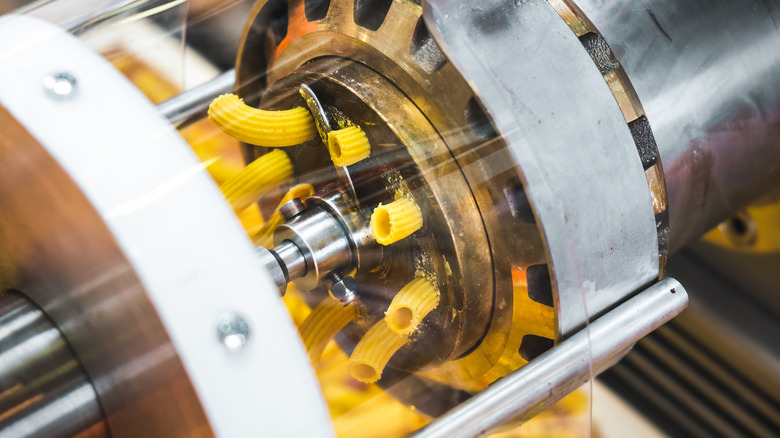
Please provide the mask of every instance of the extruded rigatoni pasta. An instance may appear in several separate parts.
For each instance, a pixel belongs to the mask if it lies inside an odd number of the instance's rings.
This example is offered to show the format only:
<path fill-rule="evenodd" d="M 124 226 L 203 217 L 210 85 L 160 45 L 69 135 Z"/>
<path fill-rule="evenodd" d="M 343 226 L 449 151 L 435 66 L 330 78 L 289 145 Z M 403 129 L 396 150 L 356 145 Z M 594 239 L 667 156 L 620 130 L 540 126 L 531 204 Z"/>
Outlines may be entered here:
<path fill-rule="evenodd" d="M 352 305 L 344 306 L 336 300 L 328 297 L 315 307 L 301 325 L 299 331 L 312 363 L 318 362 L 328 342 L 342 329 L 350 322 L 356 318 L 357 312 L 356 306 Z"/>
<path fill-rule="evenodd" d="M 258 158 L 227 181 L 220 187 L 225 197 L 232 206 L 236 212 L 241 212 L 254 202 L 272 186 L 279 184 L 292 178 L 293 174 L 292 164 L 286 154 L 280 150 L 274 150 Z"/>
<path fill-rule="evenodd" d="M 385 320 L 390 329 L 395 332 L 401 334 L 410 334 L 414 332 L 427 314 L 438 306 L 440 297 L 440 293 L 437 287 L 425 278 L 417 278 L 402 288 L 393 299 L 385 315 Z"/>
<path fill-rule="evenodd" d="M 349 371 L 353 378 L 368 384 L 379 380 L 386 365 L 395 352 L 408 342 L 410 336 L 393 332 L 383 318 L 373 325 L 358 343 L 351 355 L 348 362 Z"/>
<path fill-rule="evenodd" d="M 372 234 L 378 243 L 385 245 L 389 245 L 410 235 L 422 227 L 423 221 L 421 210 L 414 201 L 414 200 L 408 197 L 402 197 L 386 205 L 380 204 L 374 211 L 371 217 L 370 225 Z"/>
<path fill-rule="evenodd" d="M 351 126 L 349 127 L 332 131 L 328 135 L 328 147 L 331 158 L 334 164 L 340 167 L 350 166 L 370 156 L 371 148 L 370 143 L 365 133 L 357 126 Z"/>
<path fill-rule="evenodd" d="M 248 106 L 236 94 L 226 94 L 218 97 L 210 104 L 208 112 L 209 118 L 227 134 L 243 142 L 259 146 L 274 147 L 281 147 L 297 145 L 313 139 L 318 135 L 314 121 L 309 111 L 301 107 L 288 110 L 274 111 L 262 110 Z"/>

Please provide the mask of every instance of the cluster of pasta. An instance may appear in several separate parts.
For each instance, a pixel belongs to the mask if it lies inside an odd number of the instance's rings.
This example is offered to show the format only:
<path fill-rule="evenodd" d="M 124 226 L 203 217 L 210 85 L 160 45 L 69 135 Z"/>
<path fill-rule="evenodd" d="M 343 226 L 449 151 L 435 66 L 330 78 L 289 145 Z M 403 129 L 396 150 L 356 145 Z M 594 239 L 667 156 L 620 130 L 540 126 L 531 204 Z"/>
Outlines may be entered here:
<path fill-rule="evenodd" d="M 440 293 L 437 287 L 426 278 L 417 278 L 403 287 L 394 297 L 384 317 L 375 323 L 361 339 L 354 349 L 349 359 L 349 371 L 354 378 L 365 383 L 372 383 L 379 380 L 385 367 L 393 355 L 410 340 L 411 336 L 416 332 L 425 317 L 438 306 Z M 300 332 L 311 360 L 314 364 L 320 357 L 328 342 L 351 321 L 359 316 L 354 304 L 344 306 L 334 299 L 328 298 L 315 307 L 300 327 Z"/>
<path fill-rule="evenodd" d="M 373 325 L 356 346 L 349 360 L 350 373 L 355 379 L 368 383 L 378 380 L 391 357 L 409 340 L 427 314 L 439 304 L 439 291 L 428 279 L 417 278 L 402 288 L 392 301 L 384 318 Z M 279 148 L 297 145 L 316 139 L 318 133 L 316 124 L 310 113 L 302 107 L 279 111 L 268 111 L 249 107 L 235 94 L 226 94 L 215 99 L 209 107 L 209 118 L 226 133 L 238 140 L 254 145 Z M 282 149 L 275 149 L 255 160 L 221 185 L 222 192 L 237 214 L 241 214 L 270 189 L 293 178 L 293 166 L 287 154 Z M 343 306 L 335 300 L 327 299 L 314 308 L 299 330 L 312 362 L 316 362 L 331 339 L 358 315 L 355 305 Z M 370 227 L 375 240 L 382 245 L 389 245 L 409 236 L 423 226 L 422 211 L 410 196 L 400 196 L 394 202 L 377 205 L 371 216 Z M 371 148 L 367 135 L 357 126 L 349 126 L 340 129 L 318 134 L 326 140 L 331 159 L 336 166 L 349 166 L 370 157 Z M 270 246 L 273 231 L 283 220 L 277 209 L 252 237 L 255 244 Z M 280 206 L 294 198 L 304 199 L 313 194 L 314 188 L 308 184 L 301 184 L 293 187 L 281 201 Z"/>

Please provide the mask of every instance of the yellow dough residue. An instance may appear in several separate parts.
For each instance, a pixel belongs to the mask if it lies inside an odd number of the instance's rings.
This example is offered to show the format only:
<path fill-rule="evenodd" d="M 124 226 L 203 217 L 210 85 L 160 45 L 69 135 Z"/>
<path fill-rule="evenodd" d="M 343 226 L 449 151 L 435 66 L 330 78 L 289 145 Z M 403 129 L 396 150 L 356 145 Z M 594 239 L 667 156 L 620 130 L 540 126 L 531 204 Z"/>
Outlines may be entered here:
<path fill-rule="evenodd" d="M 298 198 L 304 200 L 314 194 L 314 189 L 312 185 L 308 184 L 300 184 L 291 188 L 282 199 L 274 212 L 258 231 L 252 237 L 253 243 L 257 246 L 263 246 L 269 248 L 272 246 L 273 234 L 275 230 L 284 220 L 279 210 L 280 207 L 294 198 Z"/>
<path fill-rule="evenodd" d="M 236 212 L 240 213 L 256 200 L 270 188 L 292 178 L 292 165 L 286 154 L 280 150 L 274 150 L 256 159 L 220 187 L 224 195 Z"/>
<path fill-rule="evenodd" d="M 236 94 L 226 94 L 218 97 L 210 104 L 208 112 L 209 118 L 225 132 L 240 141 L 254 145 L 270 147 L 281 147 L 297 145 L 313 139 L 318 135 L 314 121 L 309 111 L 301 107 L 288 110 L 274 111 L 262 110 L 248 106 Z"/>
<path fill-rule="evenodd" d="M 365 383 L 372 383 L 379 380 L 386 365 L 395 352 L 408 342 L 410 336 L 393 332 L 388 326 L 383 318 L 376 323 L 369 330 L 360 340 L 350 356 L 348 363 L 350 373 L 355 379 Z"/>
<path fill-rule="evenodd" d="M 358 126 L 352 126 L 332 131 L 328 135 L 328 147 L 332 161 L 336 165 L 340 167 L 350 166 L 364 159 L 369 157 L 371 149 L 369 141 L 365 133 Z"/>
<path fill-rule="evenodd" d="M 385 315 L 385 320 L 390 329 L 395 332 L 401 334 L 410 334 L 414 332 L 427 314 L 438 306 L 440 295 L 438 288 L 425 278 L 417 278 L 402 288 L 393 299 Z"/>
<path fill-rule="evenodd" d="M 341 303 L 334 299 L 327 297 L 311 311 L 309 315 L 300 326 L 300 333 L 309 356 L 312 363 L 316 363 L 320 358 L 327 344 L 343 327 L 356 318 L 357 314 L 357 308 L 353 305 L 343 306 Z"/>
<path fill-rule="evenodd" d="M 380 204 L 374 211 L 371 217 L 370 225 L 372 234 L 378 243 L 385 245 L 389 245 L 410 235 L 422 227 L 423 221 L 421 210 L 411 198 L 403 197 L 387 205 Z"/>

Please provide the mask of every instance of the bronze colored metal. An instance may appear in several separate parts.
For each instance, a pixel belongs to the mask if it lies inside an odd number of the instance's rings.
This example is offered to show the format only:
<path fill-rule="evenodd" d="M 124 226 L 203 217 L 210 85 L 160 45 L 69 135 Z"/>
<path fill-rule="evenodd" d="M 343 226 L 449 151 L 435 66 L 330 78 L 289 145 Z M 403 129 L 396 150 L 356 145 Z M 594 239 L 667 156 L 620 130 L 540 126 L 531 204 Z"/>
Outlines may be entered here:
<path fill-rule="evenodd" d="M 418 276 L 424 276 L 436 282 L 442 294 L 440 308 L 425 320 L 419 336 L 394 356 L 391 364 L 400 369 L 411 370 L 440 363 L 463 353 L 480 340 L 488 325 L 493 299 L 485 299 L 484 292 L 492 289 L 491 257 L 483 224 L 469 187 L 446 145 L 421 113 L 400 91 L 371 69 L 349 60 L 328 58 L 313 61 L 271 85 L 267 95 L 273 98 L 273 106 L 288 107 L 298 100 L 298 88 L 304 83 L 316 94 L 334 126 L 348 122 L 360 125 L 372 143 L 371 157 L 347 168 L 350 178 L 343 178 L 329 162 L 324 144 L 317 148 L 305 145 L 286 149 L 303 182 L 312 183 L 318 191 L 326 190 L 339 180 L 345 197 L 356 196 L 351 204 L 359 207 L 352 213 L 367 218 L 377 204 L 392 202 L 399 193 L 414 198 L 422 210 L 425 226 L 410 237 L 383 248 L 362 247 L 359 258 L 373 263 L 362 262 L 355 276 L 364 311 L 360 320 L 345 330 L 353 344 L 378 320 L 383 317 L 388 304 L 402 286 Z"/>
<path fill-rule="evenodd" d="M 73 180 L 12 115 L 0 107 L 0 223 L 0 287 L 22 290 L 44 310 L 65 336 L 88 375 L 98 395 L 110 435 L 120 437 L 159 435 L 164 436 L 212 436 L 211 429 L 189 379 L 163 326 L 139 279 L 103 221 Z"/>
<path fill-rule="evenodd" d="M 353 0 L 333 0 L 324 19 L 307 21 L 303 1 L 291 1 L 286 15 L 275 1 L 260 1 L 253 8 L 242 41 L 237 64 L 238 94 L 266 108 L 282 107 L 285 95 L 291 96 L 302 78 L 290 80 L 303 72 L 310 75 L 310 80 L 326 83 L 333 77 L 352 95 L 347 106 L 344 98 L 332 104 L 347 116 L 359 119 L 377 130 L 390 129 L 392 137 L 369 133 L 383 139 L 372 141 L 372 152 L 387 162 L 378 169 L 401 180 L 372 185 L 367 182 L 378 170 L 366 164 L 363 173 L 350 171 L 361 205 L 374 206 L 388 195 L 391 187 L 409 186 L 416 193 L 425 193 L 428 213 L 436 217 L 415 236 L 443 242 L 438 246 L 424 245 L 425 251 L 399 247 L 384 258 L 400 261 L 419 258 L 418 265 L 444 282 L 447 297 L 433 318 L 457 320 L 463 327 L 448 326 L 459 333 L 450 354 L 441 355 L 440 347 L 431 351 L 417 350 L 427 357 L 415 360 L 412 367 L 399 365 L 412 356 L 391 361 L 391 365 L 414 370 L 424 363 L 440 364 L 459 355 L 479 357 L 470 363 L 470 373 L 479 376 L 489 370 L 501 356 L 511 330 L 514 290 L 511 271 L 548 263 L 532 208 L 526 202 L 527 216 L 520 215 L 510 206 L 523 191 L 513 160 L 459 73 L 442 55 L 428 33 L 421 16 L 422 8 L 413 1 L 395 1 L 377 31 L 355 24 Z M 334 180 L 336 175 L 321 168 L 328 160 L 325 149 L 308 148 L 304 160 L 294 160 L 297 175 L 322 175 L 323 180 Z M 397 274 L 399 264 L 377 266 L 375 274 L 385 275 L 383 288 L 397 290 L 410 279 Z M 286 33 L 271 25 L 287 19 Z M 317 92 L 320 99 L 335 90 L 327 89 Z M 467 308 L 480 310 L 462 315 L 458 312 Z M 386 305 L 390 301 L 386 295 L 378 301 Z M 455 374 L 447 373 L 440 376 L 442 381 Z M 353 62 L 339 63 L 337 58 L 345 58 Z M 407 275 L 417 269 L 410 264 Z M 355 275 L 360 286 L 362 273 Z"/>

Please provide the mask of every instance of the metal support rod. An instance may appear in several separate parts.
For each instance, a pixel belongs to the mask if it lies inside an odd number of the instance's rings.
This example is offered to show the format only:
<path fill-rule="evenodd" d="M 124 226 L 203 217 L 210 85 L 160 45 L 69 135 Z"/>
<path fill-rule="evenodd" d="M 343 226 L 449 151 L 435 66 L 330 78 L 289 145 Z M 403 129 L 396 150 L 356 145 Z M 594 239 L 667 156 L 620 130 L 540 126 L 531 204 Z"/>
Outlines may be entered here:
<path fill-rule="evenodd" d="M 416 434 L 414 438 L 445 437 L 449 438 L 484 436 L 494 429 L 511 421 L 525 421 L 574 390 L 591 378 L 613 365 L 624 356 L 636 342 L 680 313 L 687 307 L 688 297 L 683 287 L 674 279 L 668 278 L 653 285 L 594 321 L 588 328 L 580 331 L 517 371 L 447 413 Z"/>
<path fill-rule="evenodd" d="M 100 407 L 94 390 L 58 329 L 52 324 L 42 311 L 17 292 L 0 293 L 0 438 L 43 437 L 67 437 L 76 435 L 86 437 L 106 437 L 107 433 Z"/>
<path fill-rule="evenodd" d="M 209 105 L 213 99 L 223 94 L 232 92 L 235 81 L 235 70 L 232 69 L 221 74 L 215 78 L 194 88 L 190 89 L 159 104 L 157 107 L 160 113 L 164 116 L 173 124 L 179 128 L 185 127 L 205 117 L 206 117 Z"/>

